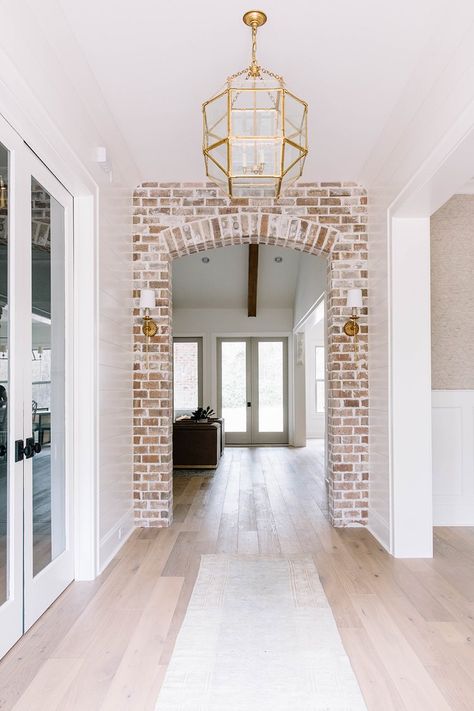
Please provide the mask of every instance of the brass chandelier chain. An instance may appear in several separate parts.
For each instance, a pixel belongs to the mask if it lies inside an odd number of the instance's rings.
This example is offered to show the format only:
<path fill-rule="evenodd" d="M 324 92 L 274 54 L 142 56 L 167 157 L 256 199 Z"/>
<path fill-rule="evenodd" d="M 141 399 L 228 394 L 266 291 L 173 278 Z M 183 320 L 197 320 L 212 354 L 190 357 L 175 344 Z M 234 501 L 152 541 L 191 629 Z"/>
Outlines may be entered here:
<path fill-rule="evenodd" d="M 257 50 L 257 23 L 252 23 L 252 60 L 250 70 L 250 75 L 256 77 L 260 76 L 260 69 L 258 65 L 256 56 Z"/>
<path fill-rule="evenodd" d="M 259 65 L 257 58 L 257 35 L 258 27 L 262 25 L 266 22 L 266 16 L 262 13 L 258 11 L 252 11 L 243 16 L 244 23 L 251 27 L 252 36 L 251 59 L 251 64 L 247 67 L 233 74 L 228 76 L 227 81 L 228 83 L 241 76 L 246 75 L 250 78 L 258 79 L 262 79 L 262 73 L 276 80 L 282 84 L 284 83 L 283 77 Z"/>

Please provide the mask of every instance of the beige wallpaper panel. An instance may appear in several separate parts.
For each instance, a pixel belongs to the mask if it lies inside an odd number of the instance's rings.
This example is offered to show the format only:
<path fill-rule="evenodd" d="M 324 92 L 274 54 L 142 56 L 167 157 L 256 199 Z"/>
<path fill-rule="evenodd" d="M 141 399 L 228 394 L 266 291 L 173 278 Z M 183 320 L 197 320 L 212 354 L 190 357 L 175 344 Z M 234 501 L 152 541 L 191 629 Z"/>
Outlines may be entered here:
<path fill-rule="evenodd" d="M 432 389 L 474 389 L 474 195 L 455 195 L 431 217 L 431 300 L 432 322 Z"/>

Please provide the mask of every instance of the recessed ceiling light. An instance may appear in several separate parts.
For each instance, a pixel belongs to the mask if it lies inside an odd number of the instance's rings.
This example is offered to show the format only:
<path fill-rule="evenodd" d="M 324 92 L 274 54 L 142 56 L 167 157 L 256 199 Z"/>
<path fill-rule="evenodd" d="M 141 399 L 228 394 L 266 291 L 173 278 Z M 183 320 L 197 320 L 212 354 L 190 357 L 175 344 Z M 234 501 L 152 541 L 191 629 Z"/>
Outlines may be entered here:
<path fill-rule="evenodd" d="M 210 258 L 208 257 L 202 257 L 202 260 L 201 261 L 206 264 L 210 262 Z"/>
<path fill-rule="evenodd" d="M 279 256 L 278 256 L 274 258 L 274 261 L 277 263 L 281 263 L 283 261 L 283 257 Z"/>

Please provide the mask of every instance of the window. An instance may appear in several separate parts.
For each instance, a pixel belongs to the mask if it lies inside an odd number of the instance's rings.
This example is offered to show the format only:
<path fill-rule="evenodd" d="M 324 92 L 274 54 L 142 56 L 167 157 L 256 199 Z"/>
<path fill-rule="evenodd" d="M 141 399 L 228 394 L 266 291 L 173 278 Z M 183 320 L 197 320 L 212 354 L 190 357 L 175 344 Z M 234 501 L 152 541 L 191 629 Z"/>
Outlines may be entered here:
<path fill-rule="evenodd" d="M 184 414 L 189 414 L 198 407 L 202 405 L 202 338 L 197 337 L 189 338 L 180 337 L 173 339 L 174 396 L 174 416 L 178 417 Z"/>
<path fill-rule="evenodd" d="M 316 413 L 325 413 L 325 348 L 322 346 L 316 346 L 315 359 L 315 391 Z"/>
<path fill-rule="evenodd" d="M 41 347 L 32 351 L 32 399 L 36 404 L 37 410 L 50 410 L 51 404 L 51 348 Z M 0 384 L 8 390 L 8 368 L 9 360 L 5 353 L 0 354 Z"/>

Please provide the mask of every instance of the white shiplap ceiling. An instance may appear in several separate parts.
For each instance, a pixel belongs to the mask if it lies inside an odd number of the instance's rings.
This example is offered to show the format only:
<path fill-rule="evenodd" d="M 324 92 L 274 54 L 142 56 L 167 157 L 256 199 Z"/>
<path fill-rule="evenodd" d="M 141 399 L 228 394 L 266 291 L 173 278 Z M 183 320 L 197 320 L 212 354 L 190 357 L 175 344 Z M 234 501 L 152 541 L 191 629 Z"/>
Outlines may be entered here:
<path fill-rule="evenodd" d="M 211 96 L 229 74 L 248 65 L 250 46 L 249 30 L 240 22 L 243 12 L 253 8 L 251 2 L 214 0 L 164 2 L 160 0 L 44 0 L 60 7 L 131 151 L 143 179 L 178 180 L 202 180 L 204 176 L 201 152 L 201 102 Z M 442 21 L 442 14 L 461 0 L 357 0 L 335 0 L 319 2 L 312 0 L 266 0 L 261 7 L 270 18 L 259 34 L 259 59 L 264 66 L 284 75 L 289 88 L 309 102 L 309 128 L 310 152 L 305 171 L 305 179 L 357 179 L 417 63 L 432 32 Z M 54 45 L 55 38 L 52 30 L 47 39 Z"/>
<path fill-rule="evenodd" d="M 187 256 L 174 260 L 172 270 L 173 294 L 173 308 L 225 308 L 246 309 L 248 288 L 248 246 L 236 246 L 212 250 Z M 293 309 L 301 259 L 316 259 L 313 255 L 304 254 L 283 248 L 261 246 L 259 250 L 257 305 L 259 309 L 270 308 Z M 275 262 L 275 257 L 281 257 L 283 261 L 279 263 Z M 202 263 L 202 257 L 210 259 L 208 263 Z"/>

